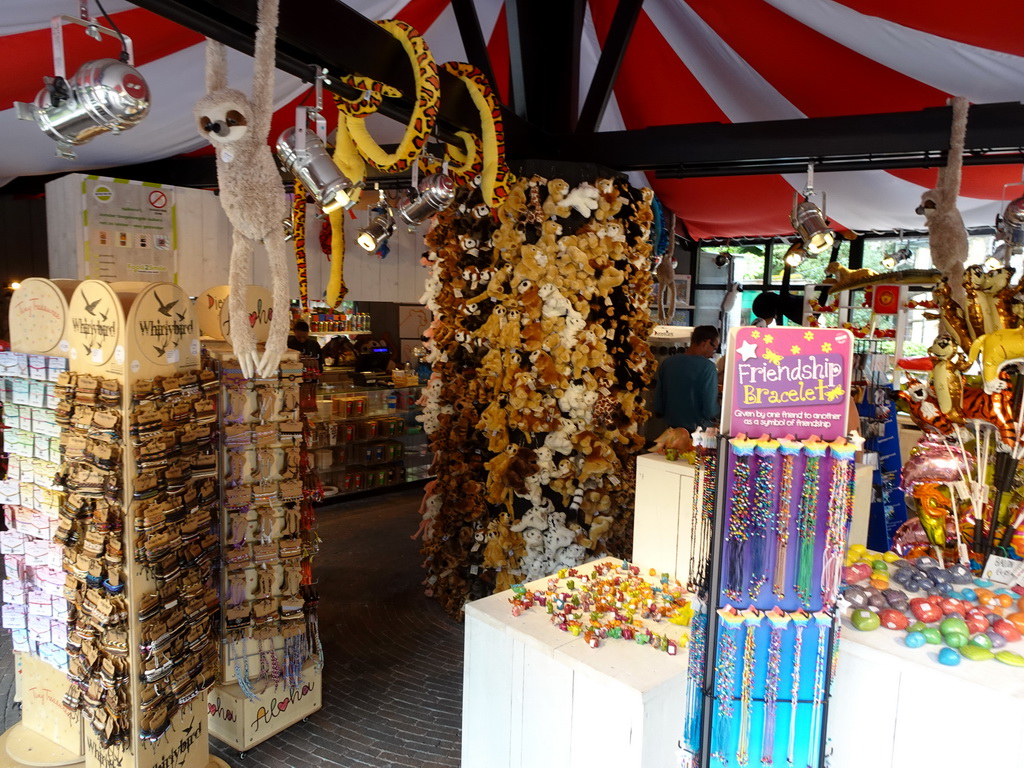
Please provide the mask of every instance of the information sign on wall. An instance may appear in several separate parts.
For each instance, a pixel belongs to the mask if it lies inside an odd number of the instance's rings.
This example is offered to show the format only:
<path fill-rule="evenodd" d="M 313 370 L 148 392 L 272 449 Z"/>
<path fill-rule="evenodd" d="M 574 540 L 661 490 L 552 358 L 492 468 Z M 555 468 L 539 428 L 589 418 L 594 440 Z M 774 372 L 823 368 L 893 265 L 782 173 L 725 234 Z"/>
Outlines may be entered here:
<path fill-rule="evenodd" d="M 86 277 L 108 281 L 177 282 L 177 271 L 174 208 L 174 187 L 157 184 L 92 176 L 87 176 L 82 183 Z"/>
<path fill-rule="evenodd" d="M 801 439 L 816 435 L 827 441 L 847 433 L 852 351 L 852 334 L 847 330 L 794 327 L 742 327 L 731 330 L 727 352 L 722 424 L 725 434 L 769 435 L 777 438 L 788 435 Z"/>

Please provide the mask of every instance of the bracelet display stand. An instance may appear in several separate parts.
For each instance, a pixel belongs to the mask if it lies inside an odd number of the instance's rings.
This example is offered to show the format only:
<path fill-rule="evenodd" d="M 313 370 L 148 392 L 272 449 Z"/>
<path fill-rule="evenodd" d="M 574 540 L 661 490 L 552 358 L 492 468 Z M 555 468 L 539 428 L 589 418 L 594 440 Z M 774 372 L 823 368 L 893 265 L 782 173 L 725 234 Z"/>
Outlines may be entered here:
<path fill-rule="evenodd" d="M 851 371 L 852 335 L 846 331 L 796 328 L 760 329 L 746 327 L 732 330 L 726 353 L 726 380 L 723 398 L 723 437 L 698 455 L 713 458 L 718 482 L 713 516 L 701 514 L 710 493 L 695 493 L 693 521 L 710 517 L 708 535 L 695 538 L 708 542 L 706 558 L 691 555 L 691 562 L 705 561 L 706 580 L 695 586 L 708 602 L 690 648 L 689 688 L 703 692 L 702 706 L 688 712 L 683 743 L 689 765 L 715 768 L 758 761 L 765 766 L 776 764 L 818 766 L 823 764 L 826 726 L 840 623 L 836 609 L 843 555 L 853 510 L 855 445 L 845 439 Z"/>
<path fill-rule="evenodd" d="M 272 377 L 244 380 L 237 362 L 224 345 L 208 344 L 208 349 L 219 364 L 221 422 L 221 522 L 223 557 L 221 580 L 223 606 L 219 683 L 210 696 L 210 733 L 242 753 L 312 714 L 322 706 L 322 656 L 316 619 L 317 595 L 310 564 L 318 545 L 312 504 L 318 491 L 313 485 L 305 436 L 308 429 L 300 408 L 300 387 L 305 371 L 295 352 L 289 352 Z"/>
<path fill-rule="evenodd" d="M 58 521 L 59 496 L 53 483 L 59 460 L 59 427 L 56 421 L 55 379 L 67 368 L 68 301 L 79 281 L 28 278 L 12 296 L 9 312 L 12 353 L 0 353 L 0 373 L 3 385 L 5 446 L 9 453 L 8 477 L 0 486 L 0 501 L 5 507 L 6 530 L 0 533 L 0 550 L 4 555 L 4 626 L 12 631 L 22 713 L 21 720 L 0 737 L 0 748 L 15 765 L 54 766 L 81 765 L 84 759 L 83 724 L 79 713 L 66 710 L 61 701 L 67 687 L 66 668 L 67 605 L 63 592 L 62 548 L 51 540 Z"/>
<path fill-rule="evenodd" d="M 199 346 L 191 302 L 179 287 L 164 283 L 110 285 L 91 279 L 80 284 L 69 302 L 69 374 L 57 386 L 65 403 L 62 478 L 67 493 L 57 538 L 65 544 L 66 590 L 74 623 L 69 629 L 69 688 L 64 702 L 80 709 L 85 719 L 86 765 L 107 768 L 203 768 L 224 763 L 209 755 L 206 722 L 206 691 L 216 676 L 216 617 L 220 606 L 212 570 L 218 561 L 215 430 L 216 406 L 198 370 Z"/>

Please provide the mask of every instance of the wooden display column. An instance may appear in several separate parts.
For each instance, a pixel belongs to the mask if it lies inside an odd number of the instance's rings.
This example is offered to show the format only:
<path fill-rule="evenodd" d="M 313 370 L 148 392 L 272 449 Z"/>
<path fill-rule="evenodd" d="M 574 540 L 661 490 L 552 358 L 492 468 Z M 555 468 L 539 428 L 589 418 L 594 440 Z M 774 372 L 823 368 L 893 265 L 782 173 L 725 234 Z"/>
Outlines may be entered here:
<path fill-rule="evenodd" d="M 149 284 L 137 291 L 118 291 L 104 282 L 89 280 L 79 286 L 70 302 L 70 371 L 115 380 L 120 383 L 123 438 L 128 438 L 133 387 L 141 380 L 168 376 L 198 368 L 199 348 L 196 323 L 188 296 L 178 287 L 167 283 Z M 142 722 L 141 700 L 143 661 L 139 648 L 145 643 L 139 613 L 143 596 L 157 592 L 157 583 L 152 574 L 136 562 L 135 554 L 139 536 L 129 513 L 139 471 L 132 439 L 123 439 L 122 475 L 125 589 L 123 593 L 128 609 L 128 634 L 129 696 L 131 719 L 129 738 L 119 746 L 105 746 L 91 726 L 86 728 L 86 765 L 107 768 L 202 768 L 224 763 L 209 756 L 205 691 L 181 706 L 171 720 L 171 726 L 154 744 L 141 738 Z M 117 287 L 136 288 L 136 284 Z"/>
<path fill-rule="evenodd" d="M 322 658 L 296 659 L 295 642 L 310 629 L 304 616 L 295 617 L 295 601 L 305 609 L 306 590 L 288 592 L 285 585 L 293 584 L 286 572 L 300 573 L 302 560 L 313 555 L 316 535 L 300 521 L 312 518 L 311 508 L 299 517 L 304 505 L 303 447 L 299 390 L 304 370 L 296 352 L 287 351 L 279 369 L 264 379 L 244 380 L 230 347 L 231 335 L 227 286 L 207 289 L 197 297 L 196 313 L 204 337 L 224 339 L 207 343 L 207 353 L 220 361 L 222 432 L 222 495 L 221 530 L 226 561 L 220 577 L 225 615 L 219 682 L 209 696 L 210 734 L 242 753 L 312 714 L 322 707 Z M 246 287 L 246 315 L 257 342 L 265 342 L 275 310 L 269 292 L 258 286 Z M 301 668 L 283 676 L 264 675 L 265 667 L 289 669 L 290 664 L 301 663 Z M 256 561 L 256 550 L 263 548 L 262 563 Z M 306 640 L 305 647 L 319 646 L 319 641 Z M 256 621 L 261 614 L 280 618 Z"/>
<path fill-rule="evenodd" d="M 70 711 L 63 706 L 62 699 L 67 683 L 65 673 L 29 653 L 18 654 L 18 674 L 22 695 L 22 719 L 2 736 L 7 755 L 19 765 L 50 766 L 82 765 L 84 754 L 82 718 L 79 713 Z M 14 352 L 51 357 L 67 357 L 68 301 L 79 283 L 75 280 L 52 281 L 41 278 L 27 278 L 12 296 L 9 312 L 11 343 Z"/>

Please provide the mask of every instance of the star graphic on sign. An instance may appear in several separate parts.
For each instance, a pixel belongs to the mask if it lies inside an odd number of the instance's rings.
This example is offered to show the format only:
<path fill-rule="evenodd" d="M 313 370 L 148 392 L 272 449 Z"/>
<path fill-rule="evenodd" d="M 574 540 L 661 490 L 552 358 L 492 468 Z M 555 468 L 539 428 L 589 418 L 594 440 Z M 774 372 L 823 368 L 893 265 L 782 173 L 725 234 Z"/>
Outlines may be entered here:
<path fill-rule="evenodd" d="M 746 341 L 736 350 L 744 362 L 756 356 L 758 346 L 749 341 Z"/>
<path fill-rule="evenodd" d="M 853 444 L 858 452 L 862 450 L 865 442 L 865 438 L 856 430 L 852 430 L 849 437 L 849 442 Z"/>
<path fill-rule="evenodd" d="M 794 354 L 799 354 L 801 350 L 799 346 L 797 345 L 792 345 L 791 348 L 791 353 Z"/>
<path fill-rule="evenodd" d="M 804 338 L 809 341 L 813 339 L 813 335 L 814 335 L 812 331 L 806 331 L 804 334 Z"/>
<path fill-rule="evenodd" d="M 764 342 L 769 344 L 773 342 L 774 340 L 773 336 L 770 334 L 766 334 L 764 337 Z"/>

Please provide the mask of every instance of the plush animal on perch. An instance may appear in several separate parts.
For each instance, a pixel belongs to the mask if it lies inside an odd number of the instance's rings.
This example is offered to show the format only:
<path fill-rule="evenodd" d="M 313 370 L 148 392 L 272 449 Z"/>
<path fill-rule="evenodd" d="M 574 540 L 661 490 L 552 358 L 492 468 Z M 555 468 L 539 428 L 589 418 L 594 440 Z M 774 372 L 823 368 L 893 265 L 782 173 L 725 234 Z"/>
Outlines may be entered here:
<path fill-rule="evenodd" d="M 968 236 L 961 215 L 956 206 L 961 183 L 961 174 L 969 104 L 964 97 L 955 97 L 951 101 L 953 119 L 951 128 L 950 145 L 946 166 L 940 169 L 935 187 L 922 193 L 921 204 L 915 212 L 925 216 L 933 264 L 949 279 L 952 296 L 962 306 L 966 306 L 963 284 L 964 265 L 968 256 Z"/>
<path fill-rule="evenodd" d="M 268 141 L 273 105 L 273 86 L 278 0 L 259 0 L 251 97 L 228 86 L 226 52 L 220 43 L 208 39 L 206 51 L 206 95 L 193 107 L 200 134 L 209 140 L 215 150 L 221 204 L 234 230 L 229 270 L 229 312 L 233 350 L 246 377 L 266 376 L 275 371 L 286 348 L 289 323 L 288 259 L 282 222 L 290 215 L 281 181 Z M 274 308 L 267 341 L 262 356 L 257 351 L 254 334 L 247 317 L 246 295 L 254 246 L 263 241 L 269 257 Z"/>

